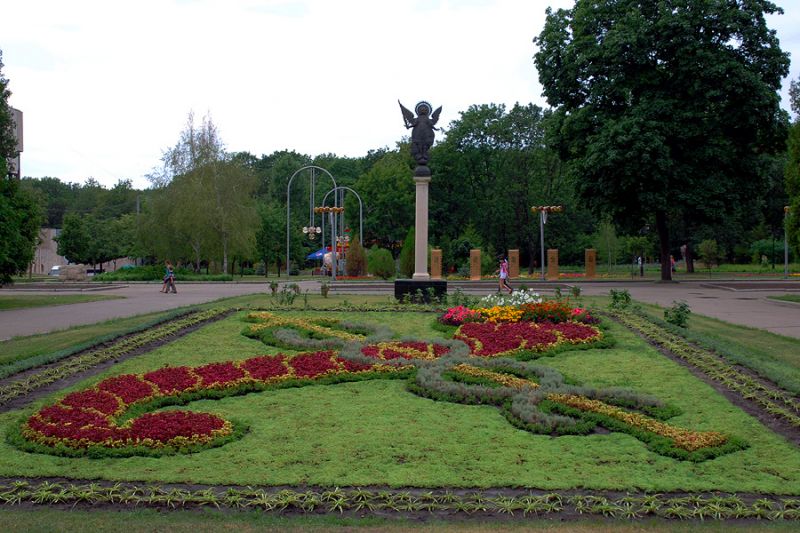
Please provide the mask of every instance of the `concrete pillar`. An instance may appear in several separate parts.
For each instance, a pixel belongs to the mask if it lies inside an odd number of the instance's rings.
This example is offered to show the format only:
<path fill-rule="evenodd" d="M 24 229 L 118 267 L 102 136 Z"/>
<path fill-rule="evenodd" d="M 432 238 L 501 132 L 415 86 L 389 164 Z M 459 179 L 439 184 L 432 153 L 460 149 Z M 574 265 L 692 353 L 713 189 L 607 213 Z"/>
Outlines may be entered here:
<path fill-rule="evenodd" d="M 442 279 L 442 249 L 433 249 L 431 252 L 431 279 Z"/>
<path fill-rule="evenodd" d="M 558 249 L 547 249 L 547 280 L 559 280 L 558 250 Z"/>
<path fill-rule="evenodd" d="M 585 277 L 590 280 L 596 276 L 596 249 L 585 249 Z"/>
<path fill-rule="evenodd" d="M 414 179 L 416 186 L 415 240 L 415 269 L 412 279 L 417 280 L 429 280 L 430 276 L 427 269 L 428 225 L 428 205 L 430 176 L 415 176 Z"/>
<path fill-rule="evenodd" d="M 509 274 L 509 278 L 518 278 L 520 274 L 519 263 L 519 249 L 508 250 Z"/>
<path fill-rule="evenodd" d="M 481 280 L 481 253 L 480 249 L 470 249 L 470 280 Z"/>

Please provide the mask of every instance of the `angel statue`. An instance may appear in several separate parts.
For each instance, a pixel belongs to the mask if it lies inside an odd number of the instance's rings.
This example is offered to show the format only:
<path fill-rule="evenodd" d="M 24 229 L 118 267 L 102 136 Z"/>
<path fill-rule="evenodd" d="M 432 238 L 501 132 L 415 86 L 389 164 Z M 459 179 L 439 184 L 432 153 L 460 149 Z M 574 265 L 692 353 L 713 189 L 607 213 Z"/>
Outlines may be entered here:
<path fill-rule="evenodd" d="M 402 105 L 398 99 L 403 116 L 406 129 L 412 128 L 411 145 L 411 153 L 418 165 L 424 167 L 427 165 L 429 157 L 428 152 L 433 143 L 435 134 L 434 133 L 437 129 L 435 126 L 438 121 L 442 108 L 441 106 L 431 113 L 432 109 L 431 104 L 425 101 L 421 101 L 415 106 L 416 118 L 413 113 Z"/>

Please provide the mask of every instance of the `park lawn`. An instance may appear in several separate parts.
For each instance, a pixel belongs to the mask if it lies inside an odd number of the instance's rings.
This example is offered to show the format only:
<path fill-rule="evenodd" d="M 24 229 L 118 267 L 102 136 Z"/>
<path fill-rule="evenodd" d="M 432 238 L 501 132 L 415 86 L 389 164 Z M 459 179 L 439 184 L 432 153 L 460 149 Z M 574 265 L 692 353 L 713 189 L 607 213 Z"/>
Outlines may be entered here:
<path fill-rule="evenodd" d="M 784 294 L 786 295 L 769 296 L 770 299 L 786 301 L 791 302 L 800 303 L 800 295 L 794 294 Z"/>
<path fill-rule="evenodd" d="M 691 340 L 696 339 L 702 343 L 716 349 L 729 359 L 755 371 L 795 394 L 800 394 L 800 339 L 779 335 L 760 329 L 728 323 L 717 319 L 692 313 L 689 317 L 687 329 L 683 333 Z M 656 305 L 642 304 L 642 309 L 649 315 L 663 320 L 663 308 Z"/>
<path fill-rule="evenodd" d="M 63 330 L 47 333 L 14 338 L 0 342 L 0 367 L 10 363 L 42 355 L 53 354 L 57 352 L 66 351 L 72 352 L 77 347 L 89 347 L 100 340 L 124 334 L 139 329 L 143 324 L 157 322 L 162 318 L 179 311 L 158 312 L 123 318 L 116 318 L 108 321 L 82 326 L 77 326 Z"/>
<path fill-rule="evenodd" d="M 62 295 L 0 295 L 0 311 L 14 309 L 63 305 L 124 298 L 125 297 L 119 296 L 90 294 L 66 294 Z"/>
<path fill-rule="evenodd" d="M 100 459 L 66 458 L 22 452 L 0 441 L 0 476 L 42 476 L 129 481 L 186 482 L 210 484 L 429 487 L 524 487 L 550 490 L 579 488 L 616 490 L 749 492 L 800 495 L 800 451 L 734 406 L 716 392 L 620 326 L 611 323 L 609 331 L 618 340 L 615 348 L 564 352 L 537 360 L 584 384 L 601 387 L 622 386 L 649 393 L 680 407 L 684 412 L 669 423 L 697 430 L 716 430 L 736 435 L 748 441 L 750 448 L 700 463 L 684 462 L 655 454 L 633 437 L 619 433 L 555 437 L 532 434 L 512 427 L 495 406 L 465 406 L 421 398 L 407 391 L 403 380 L 380 380 L 287 389 L 191 403 L 189 408 L 247 422 L 251 429 L 241 440 L 195 454 L 152 458 Z M 277 351 L 242 335 L 244 312 L 212 324 L 145 355 L 122 362 L 110 371 L 69 388 L 74 391 L 115 374 L 149 371 L 164 365 L 196 365 L 208 362 L 244 358 Z M 360 320 L 384 322 L 398 331 L 416 328 L 419 337 L 434 338 L 441 334 L 431 328 L 432 313 L 360 313 Z M 0 415 L 1 431 L 44 404 L 45 399 L 23 410 Z M 64 395 L 63 391 L 49 397 L 47 402 Z"/>

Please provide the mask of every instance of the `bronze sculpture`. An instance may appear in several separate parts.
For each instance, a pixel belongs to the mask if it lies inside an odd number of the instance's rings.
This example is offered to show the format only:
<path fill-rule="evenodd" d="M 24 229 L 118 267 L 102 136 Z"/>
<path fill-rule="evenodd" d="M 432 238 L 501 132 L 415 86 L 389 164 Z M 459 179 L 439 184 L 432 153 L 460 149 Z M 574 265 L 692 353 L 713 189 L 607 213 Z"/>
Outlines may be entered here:
<path fill-rule="evenodd" d="M 413 113 L 402 105 L 398 99 L 403 116 L 406 129 L 412 128 L 411 145 L 411 153 L 419 167 L 426 167 L 428 162 L 429 157 L 428 152 L 433 143 L 435 135 L 434 133 L 437 129 L 435 126 L 438 121 L 442 108 L 441 106 L 431 113 L 432 109 L 431 104 L 425 101 L 420 102 L 414 107 L 418 117 L 415 118 Z M 420 174 L 419 168 L 417 174 Z"/>

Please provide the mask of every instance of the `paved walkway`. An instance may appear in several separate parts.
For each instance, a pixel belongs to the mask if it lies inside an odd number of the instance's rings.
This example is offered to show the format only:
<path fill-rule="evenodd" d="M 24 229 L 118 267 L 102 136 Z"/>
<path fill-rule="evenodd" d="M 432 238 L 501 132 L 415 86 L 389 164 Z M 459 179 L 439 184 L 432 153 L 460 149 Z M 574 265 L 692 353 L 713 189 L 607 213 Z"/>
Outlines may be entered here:
<path fill-rule="evenodd" d="M 713 317 L 733 323 L 764 329 L 778 334 L 800 338 L 800 305 L 767 299 L 767 296 L 787 293 L 800 294 L 800 281 L 730 281 L 663 283 L 638 282 L 580 282 L 583 295 L 608 295 L 610 288 L 627 289 L 634 299 L 667 307 L 674 301 L 686 301 L 694 313 Z M 132 284 L 104 290 L 98 293 L 124 297 L 122 299 L 46 307 L 0 311 L 0 341 L 16 336 L 23 336 L 60 330 L 74 326 L 96 323 L 114 318 L 127 317 L 207 302 L 222 298 L 258 293 L 269 293 L 267 283 L 183 283 L 178 286 L 179 294 L 163 294 L 159 292 L 160 284 Z M 332 294 L 393 294 L 392 283 L 347 283 L 334 285 Z M 459 287 L 467 294 L 487 294 L 495 291 L 496 284 L 492 282 L 452 282 L 449 288 Z M 569 282 L 558 284 L 529 283 L 528 286 L 545 294 L 550 294 L 559 284 L 566 295 Z M 0 289 L 0 294 L 54 294 L 54 292 L 38 290 L 23 290 L 19 287 Z M 316 281 L 301 281 L 301 289 L 318 294 L 320 284 Z M 58 294 L 81 291 L 65 291 L 62 286 Z"/>

